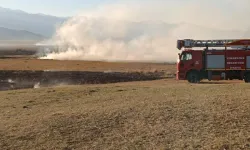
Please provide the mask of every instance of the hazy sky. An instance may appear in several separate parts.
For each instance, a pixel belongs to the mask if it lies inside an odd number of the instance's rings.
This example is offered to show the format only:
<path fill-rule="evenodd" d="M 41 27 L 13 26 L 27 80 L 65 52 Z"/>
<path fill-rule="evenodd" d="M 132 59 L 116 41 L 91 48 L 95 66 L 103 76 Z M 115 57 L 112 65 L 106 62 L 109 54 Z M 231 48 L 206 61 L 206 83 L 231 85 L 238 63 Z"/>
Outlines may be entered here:
<path fill-rule="evenodd" d="M 0 7 L 2 7 L 14 9 L 19 9 L 27 12 L 36 13 L 41 13 L 54 15 L 59 16 L 72 16 L 76 14 L 80 11 L 91 9 L 104 4 L 111 4 L 121 2 L 129 3 L 130 2 L 136 3 L 140 3 L 140 7 L 143 8 L 145 3 L 150 2 L 154 2 L 155 0 L 4 0 L 0 0 Z M 240 6 L 244 6 L 249 5 L 248 0 L 239 0 L 235 2 L 235 0 L 204 0 L 200 1 L 194 0 L 156 0 L 157 2 L 158 3 L 162 3 L 166 9 L 168 8 L 167 5 L 172 4 L 178 7 L 182 7 L 186 5 L 192 4 L 193 5 L 197 5 L 200 3 L 205 3 L 209 7 L 204 7 L 204 9 L 209 10 L 213 10 L 213 7 L 218 8 L 225 11 L 225 12 L 232 11 L 232 8 Z"/>
<path fill-rule="evenodd" d="M 0 0 L 0 7 L 2 7 L 14 9 L 19 9 L 27 12 L 36 13 L 41 13 L 54 15 L 59 16 L 71 16 L 77 14 L 80 10 L 92 8 L 102 4 L 115 2 L 117 0 Z"/>
<path fill-rule="evenodd" d="M 250 13 L 250 0 L 180 0 L 0 0 L 0 6 L 13 9 L 19 9 L 27 12 L 36 13 L 41 13 L 53 15 L 58 16 L 73 16 L 77 14 L 81 14 L 89 16 L 102 16 L 116 18 L 120 18 L 132 20 L 158 20 L 165 21 L 169 23 L 175 23 L 186 22 L 204 26 L 209 27 L 214 27 L 224 29 L 236 29 L 249 28 L 250 23 L 248 18 L 245 16 Z"/>

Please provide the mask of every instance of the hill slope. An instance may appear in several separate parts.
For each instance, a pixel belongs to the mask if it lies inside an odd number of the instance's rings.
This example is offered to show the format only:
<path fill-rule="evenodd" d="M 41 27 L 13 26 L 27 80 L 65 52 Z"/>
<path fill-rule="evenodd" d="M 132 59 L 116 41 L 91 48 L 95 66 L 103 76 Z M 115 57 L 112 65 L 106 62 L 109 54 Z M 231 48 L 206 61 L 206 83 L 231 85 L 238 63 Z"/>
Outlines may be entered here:
<path fill-rule="evenodd" d="M 17 10 L 13 10 L 5 8 L 0 7 L 0 26 L 2 27 L 19 30 L 24 30 L 40 34 L 44 36 L 49 37 L 53 34 L 56 28 L 56 26 L 60 24 L 66 20 L 68 18 L 63 18 L 52 16 L 40 14 L 30 14 L 23 11 Z"/>
<path fill-rule="evenodd" d="M 40 40 L 44 39 L 44 36 L 27 31 L 23 30 L 15 30 L 2 27 L 0 27 L 0 40 Z"/>

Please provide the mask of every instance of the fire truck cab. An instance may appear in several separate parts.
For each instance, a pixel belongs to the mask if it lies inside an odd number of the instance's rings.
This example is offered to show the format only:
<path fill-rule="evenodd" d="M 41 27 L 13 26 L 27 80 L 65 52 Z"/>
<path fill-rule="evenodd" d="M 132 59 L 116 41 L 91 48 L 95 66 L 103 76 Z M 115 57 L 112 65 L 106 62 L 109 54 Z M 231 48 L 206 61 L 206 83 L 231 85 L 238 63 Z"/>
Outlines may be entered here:
<path fill-rule="evenodd" d="M 198 83 L 204 79 L 208 79 L 209 81 L 214 80 L 231 80 L 236 79 L 243 80 L 248 83 L 250 80 L 250 51 L 249 47 L 250 43 L 250 40 L 196 40 L 187 39 L 183 40 L 177 40 L 177 48 L 183 51 L 179 55 L 177 66 L 177 77 L 176 75 L 177 80 L 187 80 L 191 83 Z M 193 47 L 201 48 L 202 49 L 192 50 Z"/>

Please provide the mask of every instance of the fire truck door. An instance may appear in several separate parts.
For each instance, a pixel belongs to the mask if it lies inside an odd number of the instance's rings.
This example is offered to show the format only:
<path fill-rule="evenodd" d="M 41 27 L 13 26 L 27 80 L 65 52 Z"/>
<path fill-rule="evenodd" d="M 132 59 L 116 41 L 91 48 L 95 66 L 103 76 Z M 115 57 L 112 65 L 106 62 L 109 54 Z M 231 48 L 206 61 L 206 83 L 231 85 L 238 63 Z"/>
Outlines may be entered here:
<path fill-rule="evenodd" d="M 187 71 L 193 68 L 195 64 L 193 61 L 193 57 L 191 52 L 183 52 L 182 56 L 181 54 L 180 66 L 180 70 L 184 70 Z"/>

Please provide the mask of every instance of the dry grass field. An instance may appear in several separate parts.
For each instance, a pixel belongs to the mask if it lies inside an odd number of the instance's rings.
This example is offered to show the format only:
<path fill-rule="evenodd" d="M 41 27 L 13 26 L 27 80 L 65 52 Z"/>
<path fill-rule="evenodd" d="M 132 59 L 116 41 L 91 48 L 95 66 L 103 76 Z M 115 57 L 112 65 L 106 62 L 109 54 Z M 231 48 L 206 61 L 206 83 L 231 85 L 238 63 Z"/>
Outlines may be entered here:
<path fill-rule="evenodd" d="M 172 64 L 162 63 L 146 63 L 136 62 L 138 63 L 132 62 L 110 62 L 88 61 L 71 61 L 49 60 L 43 60 L 28 58 L 21 58 L 17 59 L 11 58 L 13 59 L 0 59 L 0 69 L 3 70 L 50 70 L 71 71 L 105 71 L 134 72 L 139 72 L 141 71 L 148 72 L 160 71 L 171 72 L 175 73 L 176 69 L 176 65 Z"/>
<path fill-rule="evenodd" d="M 209 84 L 205 83 L 196 85 L 187 84 L 186 82 L 180 82 L 169 79 L 155 81 L 137 82 L 95 85 L 71 86 L 62 86 L 58 87 L 11 91 L 4 91 L 0 92 L 0 145 L 1 149 L 21 149 L 25 150 L 30 149 L 38 149 L 42 150 L 55 149 L 69 150 L 78 149 L 166 149 L 172 150 L 173 149 L 194 150 L 198 149 L 215 150 L 250 150 L 250 116 L 249 85 L 242 83 L 216 82 L 217 84 Z"/>
<path fill-rule="evenodd" d="M 227 82 L 205 82 L 195 85 L 189 84 L 184 81 L 176 81 L 173 79 L 160 79 L 162 80 L 106 84 L 66 85 L 45 88 L 5 91 L 0 91 L 0 150 L 24 150 L 35 149 L 41 150 L 106 149 L 129 149 L 196 150 L 250 150 L 250 96 L 249 85 L 239 81 Z M 20 59 L 0 59 L 0 70 L 53 70 L 76 71 L 108 71 L 131 72 L 153 72 L 162 71 L 168 73 L 175 73 L 175 65 L 154 63 L 123 63 L 72 61 L 40 60 L 29 58 L 24 58 Z"/>

